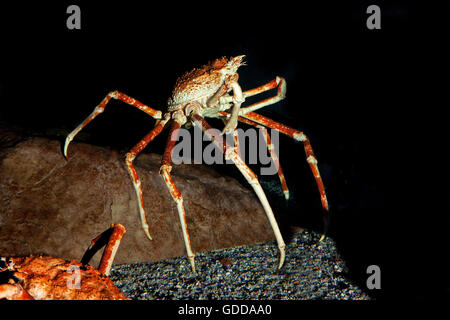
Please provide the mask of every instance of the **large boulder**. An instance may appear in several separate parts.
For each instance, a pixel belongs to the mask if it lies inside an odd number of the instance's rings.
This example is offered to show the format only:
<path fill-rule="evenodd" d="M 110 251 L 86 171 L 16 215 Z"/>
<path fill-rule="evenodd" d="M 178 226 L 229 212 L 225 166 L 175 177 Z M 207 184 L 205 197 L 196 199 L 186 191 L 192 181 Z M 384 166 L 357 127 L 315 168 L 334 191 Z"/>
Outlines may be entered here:
<path fill-rule="evenodd" d="M 93 238 L 105 230 L 113 223 L 122 223 L 127 230 L 117 254 L 115 264 L 160 260 L 186 254 L 176 206 L 159 174 L 161 154 L 141 154 L 135 161 L 135 166 L 142 182 L 145 206 L 153 240 L 147 239 L 140 224 L 136 196 L 124 162 L 124 156 L 113 150 L 81 143 L 71 143 L 67 160 L 63 157 L 60 141 L 34 137 L 0 151 L 0 256 L 12 256 L 34 254 L 44 254 L 69 259 L 80 259 Z M 264 212 L 253 191 L 247 189 L 234 179 L 222 176 L 210 168 L 200 165 L 179 165 L 172 168 L 173 179 L 184 197 L 188 228 L 194 252 L 198 252 L 266 241 L 274 237 Z M 98 264 L 100 252 L 91 263 Z"/>

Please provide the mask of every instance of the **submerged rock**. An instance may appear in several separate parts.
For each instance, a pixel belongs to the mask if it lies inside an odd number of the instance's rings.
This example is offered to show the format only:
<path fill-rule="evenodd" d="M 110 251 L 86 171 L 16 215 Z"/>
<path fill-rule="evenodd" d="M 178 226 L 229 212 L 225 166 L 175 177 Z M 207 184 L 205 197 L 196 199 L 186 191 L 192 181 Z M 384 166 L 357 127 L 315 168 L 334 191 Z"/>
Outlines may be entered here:
<path fill-rule="evenodd" d="M 118 264 L 148 261 L 156 261 L 186 254 L 176 206 L 159 174 L 161 156 L 156 154 L 141 154 L 135 161 L 135 167 L 141 179 L 148 221 L 153 240 L 148 240 L 143 232 L 139 218 L 136 196 L 124 162 L 124 156 L 112 150 L 81 143 L 71 143 L 67 159 L 63 158 L 61 142 L 42 138 L 30 138 L 0 151 L 0 256 L 11 256 L 37 254 L 41 253 L 66 259 L 80 259 L 93 238 L 114 223 L 122 223 L 127 230 L 115 260 Z M 273 239 L 273 234 L 263 209 L 253 192 L 241 186 L 237 180 L 222 176 L 210 168 L 200 165 L 181 165 L 173 167 L 172 173 L 174 181 L 183 195 L 193 250 L 199 252 L 256 243 Z M 98 264 L 100 253 L 94 256 L 93 264 Z"/>

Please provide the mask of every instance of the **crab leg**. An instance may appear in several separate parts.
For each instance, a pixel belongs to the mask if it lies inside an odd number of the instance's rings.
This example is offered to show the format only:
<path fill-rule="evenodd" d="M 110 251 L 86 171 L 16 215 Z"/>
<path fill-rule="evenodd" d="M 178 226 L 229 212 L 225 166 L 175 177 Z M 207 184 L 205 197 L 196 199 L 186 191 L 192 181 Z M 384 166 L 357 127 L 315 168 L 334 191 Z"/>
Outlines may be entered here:
<path fill-rule="evenodd" d="M 243 119 L 250 119 L 260 124 L 270 128 L 279 130 L 280 132 L 293 138 L 298 141 L 303 142 L 307 161 L 308 162 L 317 184 L 321 199 L 322 206 L 326 213 L 328 213 L 329 208 L 326 194 L 324 186 L 318 167 L 318 162 L 313 151 L 309 138 L 302 132 L 268 118 L 256 113 L 251 112 L 244 115 L 242 119 L 240 116 L 239 120 L 243 122 L 247 122 Z M 325 216 L 325 231 L 319 241 L 323 240 L 328 226 L 328 216 Z"/>
<path fill-rule="evenodd" d="M 103 112 L 106 106 L 111 99 L 112 98 L 120 100 L 139 109 L 143 111 L 151 116 L 156 119 L 162 119 L 162 112 L 149 107 L 133 98 L 129 97 L 129 96 L 118 91 L 112 91 L 105 97 L 99 105 L 95 107 L 94 111 L 66 137 L 64 148 L 64 156 L 67 157 L 67 152 L 68 146 L 75 136 L 89 123 L 96 117 Z"/>
<path fill-rule="evenodd" d="M 271 207 L 259 182 L 257 177 L 250 168 L 249 168 L 238 154 L 235 148 L 223 142 L 223 138 L 212 130 L 208 130 L 212 128 L 205 120 L 205 119 L 197 114 L 193 114 L 192 117 L 195 124 L 196 125 L 202 128 L 205 133 L 225 154 L 225 158 L 232 160 L 241 173 L 252 187 L 260 201 L 265 211 L 272 228 L 273 229 L 280 253 L 280 259 L 277 271 L 282 267 L 285 259 L 285 244 L 280 231 Z"/>
<path fill-rule="evenodd" d="M 125 227 L 120 224 L 112 224 L 111 227 L 92 240 L 90 245 L 83 256 L 81 260 L 81 264 L 88 264 L 90 260 L 98 250 L 106 244 L 105 248 L 103 252 L 99 266 L 98 271 L 102 274 L 109 276 L 110 270 L 115 256 L 121 240 L 126 231 Z"/>
<path fill-rule="evenodd" d="M 274 88 L 278 88 L 277 91 L 277 95 L 263 100 L 255 103 L 251 105 L 240 109 L 239 115 L 244 115 L 248 113 L 272 104 L 276 103 L 285 98 L 286 92 L 286 82 L 284 78 L 277 76 L 275 79 L 265 85 L 244 92 L 244 97 L 251 96 Z"/>
<path fill-rule="evenodd" d="M 141 224 L 146 235 L 151 241 L 152 239 L 150 233 L 148 224 L 146 220 L 146 216 L 145 212 L 144 203 L 141 184 L 139 177 L 133 165 L 133 162 L 136 157 L 156 136 L 160 134 L 169 119 L 167 116 L 165 119 L 159 121 L 153 129 L 139 142 L 127 153 L 126 158 L 126 165 L 134 187 L 137 196 L 140 215 Z"/>
<path fill-rule="evenodd" d="M 231 87 L 233 91 L 233 96 L 232 100 L 233 102 L 233 106 L 231 114 L 229 120 L 222 131 L 222 133 L 225 133 L 234 131 L 237 125 L 238 117 L 241 111 L 240 110 L 241 105 L 245 100 L 241 88 L 237 82 L 231 83 Z"/>
<path fill-rule="evenodd" d="M 124 226 L 120 224 L 114 224 L 110 227 L 112 228 L 112 232 L 110 236 L 107 244 L 102 255 L 100 263 L 98 269 L 99 273 L 109 276 L 111 268 L 113 262 L 122 238 L 126 231 Z"/>
<path fill-rule="evenodd" d="M 194 254 L 192 250 L 190 239 L 187 227 L 186 216 L 183 201 L 183 197 L 178 189 L 175 184 L 170 173 L 172 166 L 172 151 L 175 145 L 178 134 L 181 124 L 176 118 L 172 124 L 168 140 L 163 157 L 161 166 L 160 173 L 164 180 L 173 199 L 176 203 L 182 230 L 183 236 L 188 258 L 190 262 L 192 270 L 195 274 L 196 271 L 195 266 Z"/>
<path fill-rule="evenodd" d="M 312 172 L 315 178 L 319 191 L 323 208 L 328 212 L 328 203 L 326 195 L 324 186 L 322 180 L 318 167 L 318 162 L 313 151 L 309 138 L 302 132 L 294 129 L 270 119 L 261 115 L 252 112 L 244 115 L 245 118 L 250 119 L 258 123 L 273 129 L 277 129 L 282 133 L 287 135 L 295 139 L 295 140 L 303 142 L 306 155 L 306 159 L 310 166 Z"/>
<path fill-rule="evenodd" d="M 289 190 L 286 182 L 285 177 L 283 172 L 273 145 L 265 127 L 257 123 L 247 119 L 240 117 L 237 120 L 256 127 L 260 129 L 262 133 L 264 138 L 270 154 L 275 165 L 278 171 L 277 171 L 285 198 L 288 200 L 289 198 Z M 240 157 L 240 150 L 238 145 L 239 141 L 237 136 L 238 132 L 234 130 L 234 135 L 233 135 L 235 146 L 237 146 L 237 152 Z"/>
<path fill-rule="evenodd" d="M 279 90 L 281 91 L 279 92 L 285 92 L 285 86 L 286 86 L 284 78 L 277 76 L 276 78 L 265 84 L 256 88 L 248 90 L 243 93 L 245 98 L 255 95 L 275 88 L 279 86 L 280 86 Z"/>
<path fill-rule="evenodd" d="M 251 124 L 247 121 L 250 119 L 259 124 L 274 129 L 278 130 L 282 133 L 291 137 L 298 141 L 303 142 L 307 161 L 315 178 L 319 191 L 323 208 L 328 212 L 328 203 L 325 190 L 321 176 L 317 165 L 318 163 L 313 151 L 310 141 L 306 135 L 302 132 L 270 119 L 259 114 L 254 113 L 250 112 L 241 117 L 238 118 L 239 121 Z M 226 112 L 220 112 L 220 114 L 225 115 L 229 114 Z"/>
<path fill-rule="evenodd" d="M 252 89 L 246 91 L 242 93 L 243 98 L 245 99 L 254 95 L 276 88 L 278 88 L 277 95 L 263 100 L 250 105 L 246 107 L 241 107 L 239 111 L 239 115 L 243 115 L 245 114 L 275 103 L 285 98 L 286 92 L 286 82 L 284 78 L 277 76 L 275 79 L 259 87 Z M 223 97 L 221 103 L 224 104 L 231 103 L 233 97 L 228 95 Z"/>
<path fill-rule="evenodd" d="M 267 128 L 260 126 L 262 127 L 259 127 L 262 133 L 264 138 L 270 154 L 278 171 L 277 171 L 285 198 L 287 201 L 289 198 L 289 190 L 285 179 L 284 174 L 280 165 L 278 157 L 276 153 L 270 137 L 267 132 Z"/>

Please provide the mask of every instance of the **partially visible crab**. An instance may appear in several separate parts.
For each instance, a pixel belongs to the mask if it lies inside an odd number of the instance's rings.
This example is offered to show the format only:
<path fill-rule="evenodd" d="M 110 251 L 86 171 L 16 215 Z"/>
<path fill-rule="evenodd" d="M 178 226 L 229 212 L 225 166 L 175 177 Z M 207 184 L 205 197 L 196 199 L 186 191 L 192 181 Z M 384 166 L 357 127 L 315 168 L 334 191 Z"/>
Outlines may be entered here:
<path fill-rule="evenodd" d="M 49 256 L 0 257 L 0 299 L 17 300 L 119 300 L 128 299 L 113 283 L 108 277 L 114 257 L 122 237 L 126 231 L 122 225 L 115 224 L 109 229 L 93 240 L 91 245 L 81 260 L 84 262 L 70 261 Z M 106 238 L 109 238 L 103 253 L 98 270 L 87 264 L 84 260 L 89 260 L 98 249 L 98 245 Z"/>

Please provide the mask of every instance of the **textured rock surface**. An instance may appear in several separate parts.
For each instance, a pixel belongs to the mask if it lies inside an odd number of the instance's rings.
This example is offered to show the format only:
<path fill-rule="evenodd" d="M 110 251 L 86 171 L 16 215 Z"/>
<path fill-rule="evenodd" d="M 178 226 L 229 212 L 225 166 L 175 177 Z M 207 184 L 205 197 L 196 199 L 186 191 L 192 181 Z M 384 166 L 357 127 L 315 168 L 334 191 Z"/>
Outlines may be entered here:
<path fill-rule="evenodd" d="M 110 277 L 127 297 L 140 300 L 166 299 L 170 300 L 187 299 L 239 299 L 283 299 L 366 300 L 370 297 L 362 290 L 348 279 L 348 270 L 345 262 L 339 254 L 334 241 L 329 236 L 319 243 L 320 234 L 304 230 L 294 234 L 286 243 L 286 260 L 283 267 L 275 273 L 279 256 L 275 240 L 249 246 L 249 245 L 212 251 L 199 254 L 197 258 L 197 268 L 199 272 L 195 274 L 191 272 L 189 262 L 181 258 L 173 258 L 154 263 L 139 263 L 114 266 Z"/>
<path fill-rule="evenodd" d="M 124 164 L 123 156 L 112 150 L 79 143 L 71 143 L 67 160 L 63 157 L 60 142 L 41 138 L 30 138 L 13 147 L 1 150 L 0 158 L 0 256 L 23 255 L 42 253 L 67 259 L 80 259 L 91 240 L 114 223 L 121 223 L 128 229 L 116 256 L 115 264 L 160 260 L 177 256 L 185 256 L 185 250 L 176 207 L 159 173 L 160 155 L 152 154 L 142 154 L 135 161 L 136 170 L 142 179 L 144 199 L 147 210 L 147 217 L 154 240 L 150 241 L 145 236 L 140 224 L 135 193 Z M 198 252 L 266 241 L 274 237 L 264 212 L 255 195 L 231 178 L 221 176 L 211 169 L 201 165 L 178 165 L 172 171 L 175 182 L 184 196 L 188 226 L 194 251 Z M 98 253 L 92 262 L 96 267 L 99 257 Z"/>

